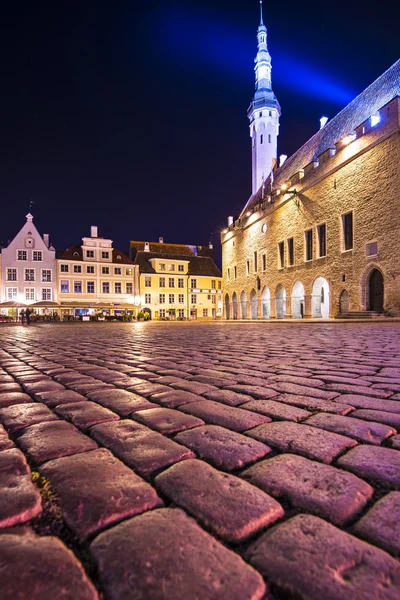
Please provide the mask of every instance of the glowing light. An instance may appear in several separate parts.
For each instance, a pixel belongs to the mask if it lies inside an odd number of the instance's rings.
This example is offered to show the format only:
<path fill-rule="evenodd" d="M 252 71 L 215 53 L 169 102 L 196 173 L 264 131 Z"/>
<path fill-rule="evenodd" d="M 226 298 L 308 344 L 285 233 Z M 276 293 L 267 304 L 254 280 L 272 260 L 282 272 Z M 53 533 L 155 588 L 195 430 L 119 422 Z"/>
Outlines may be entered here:
<path fill-rule="evenodd" d="M 371 127 L 373 127 L 377 125 L 380 121 L 380 116 L 378 112 L 377 114 L 373 115 L 370 117 L 370 121 Z"/>
<path fill-rule="evenodd" d="M 349 144 L 356 139 L 356 134 L 349 134 L 344 137 L 342 141 L 343 145 L 347 145 Z"/>
<path fill-rule="evenodd" d="M 280 189 L 284 191 L 287 190 L 287 186 L 288 188 L 287 184 L 284 184 L 280 187 L 282 188 Z"/>
<path fill-rule="evenodd" d="M 279 167 L 281 167 L 283 165 L 287 158 L 287 155 L 283 154 L 282 153 L 279 157 Z"/>
<path fill-rule="evenodd" d="M 228 232 L 228 228 L 226 228 L 221 232 L 225 234 Z"/>
<path fill-rule="evenodd" d="M 251 211 L 247 211 L 246 214 L 247 217 L 251 216 L 252 212 L 251 214 Z"/>
<path fill-rule="evenodd" d="M 320 118 L 320 129 L 321 129 L 325 126 L 328 121 L 328 117 L 324 116 Z"/>

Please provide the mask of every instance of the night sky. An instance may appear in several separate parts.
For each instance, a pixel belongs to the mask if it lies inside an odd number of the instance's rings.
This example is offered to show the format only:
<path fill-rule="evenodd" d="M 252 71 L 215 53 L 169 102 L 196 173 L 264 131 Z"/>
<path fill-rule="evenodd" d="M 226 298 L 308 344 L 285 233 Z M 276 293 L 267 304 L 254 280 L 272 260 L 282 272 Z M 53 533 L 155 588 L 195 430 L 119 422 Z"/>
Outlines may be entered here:
<path fill-rule="evenodd" d="M 206 244 L 211 240 L 219 248 L 219 232 L 226 224 L 228 214 L 238 215 L 251 193 L 250 142 L 246 112 L 254 91 L 254 62 L 259 11 L 258 0 L 144 1 L 27 1 L 2 3 L 0 18 L 1 69 L 0 126 L 0 240 L 10 240 L 24 224 L 31 200 L 35 223 L 41 233 L 49 232 L 57 250 L 63 250 L 89 234 L 91 224 L 99 226 L 99 235 L 112 238 L 116 246 L 127 252 L 129 239 L 156 241 L 160 235 L 167 242 Z M 282 108 L 278 153 L 291 154 L 318 129 L 320 116 L 332 117 L 399 57 L 398 25 L 391 11 L 368 9 L 366 2 L 302 3 L 289 0 L 284 3 L 265 3 L 264 20 L 268 28 L 268 44 L 272 59 L 272 86 Z"/>

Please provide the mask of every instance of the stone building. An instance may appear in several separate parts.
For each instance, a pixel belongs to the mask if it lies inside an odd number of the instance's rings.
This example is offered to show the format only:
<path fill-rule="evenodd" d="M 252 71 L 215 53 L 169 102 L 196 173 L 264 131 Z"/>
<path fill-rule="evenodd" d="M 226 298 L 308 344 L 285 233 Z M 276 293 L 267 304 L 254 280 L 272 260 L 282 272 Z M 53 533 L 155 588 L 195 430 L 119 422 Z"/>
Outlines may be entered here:
<path fill-rule="evenodd" d="M 124 253 L 114 247 L 111 239 L 99 237 L 97 227 L 92 225 L 90 237 L 84 237 L 81 244 L 72 246 L 57 257 L 57 280 L 61 317 L 71 316 L 90 317 L 90 315 L 99 315 L 110 316 L 126 312 L 136 316 L 138 299 L 138 269 Z"/>
<path fill-rule="evenodd" d="M 395 311 L 400 309 L 400 134 L 400 59 L 329 122 L 321 124 L 320 130 L 289 158 L 283 157 L 278 166 L 275 141 L 278 133 L 279 106 L 271 88 L 269 55 L 266 46 L 266 31 L 262 21 L 258 31 L 258 53 L 256 61 L 256 93 L 249 110 L 253 163 L 253 193 L 237 219 L 229 218 L 228 227 L 221 233 L 223 264 L 224 298 L 224 313 L 227 318 L 251 319 L 319 317 L 328 318 L 347 313 Z M 275 153 L 261 151 L 261 160 L 255 160 L 255 152 L 266 144 L 270 144 Z M 267 65 L 269 78 L 261 79 L 257 72 Z"/>
<path fill-rule="evenodd" d="M 213 259 L 213 250 L 211 245 L 207 247 L 178 244 L 165 244 L 161 237 L 158 243 L 135 241 L 130 241 L 130 255 L 134 263 L 139 269 L 140 306 L 142 311 L 149 313 L 151 318 L 156 319 L 180 320 L 189 319 L 211 320 L 222 317 L 222 276 Z"/>

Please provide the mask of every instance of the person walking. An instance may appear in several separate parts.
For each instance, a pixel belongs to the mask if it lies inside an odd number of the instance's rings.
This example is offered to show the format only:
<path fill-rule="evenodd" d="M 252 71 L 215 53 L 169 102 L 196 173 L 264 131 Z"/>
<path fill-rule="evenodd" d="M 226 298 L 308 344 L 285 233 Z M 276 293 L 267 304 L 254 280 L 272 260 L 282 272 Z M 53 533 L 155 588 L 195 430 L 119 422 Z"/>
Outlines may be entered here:
<path fill-rule="evenodd" d="M 24 325 L 25 321 L 25 311 L 23 308 L 20 312 L 21 324 Z"/>
<path fill-rule="evenodd" d="M 31 321 L 31 311 L 28 307 L 25 312 L 26 319 L 27 325 L 29 325 Z"/>

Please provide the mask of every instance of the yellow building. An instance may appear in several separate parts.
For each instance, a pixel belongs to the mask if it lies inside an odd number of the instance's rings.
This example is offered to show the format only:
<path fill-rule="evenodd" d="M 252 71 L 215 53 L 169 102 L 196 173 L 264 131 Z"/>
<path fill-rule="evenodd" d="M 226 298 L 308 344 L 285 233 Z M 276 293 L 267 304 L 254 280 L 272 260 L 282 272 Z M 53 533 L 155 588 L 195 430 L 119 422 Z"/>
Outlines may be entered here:
<path fill-rule="evenodd" d="M 81 245 L 72 246 L 60 255 L 57 259 L 57 274 L 58 296 L 62 317 L 79 316 L 86 320 L 93 316 L 103 317 L 128 315 L 136 316 L 138 300 L 138 267 L 122 252 L 114 248 L 112 240 L 98 237 L 98 228 L 92 225 L 90 237 L 83 237 Z"/>
<path fill-rule="evenodd" d="M 139 270 L 140 309 L 150 314 L 151 318 L 158 320 L 185 320 L 190 319 L 210 320 L 222 317 L 222 275 L 214 261 L 212 246 L 194 246 L 179 244 L 164 244 L 162 237 L 158 243 L 150 243 L 138 241 L 130 241 L 130 255 L 134 264 Z"/>

